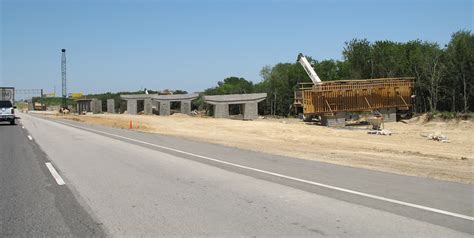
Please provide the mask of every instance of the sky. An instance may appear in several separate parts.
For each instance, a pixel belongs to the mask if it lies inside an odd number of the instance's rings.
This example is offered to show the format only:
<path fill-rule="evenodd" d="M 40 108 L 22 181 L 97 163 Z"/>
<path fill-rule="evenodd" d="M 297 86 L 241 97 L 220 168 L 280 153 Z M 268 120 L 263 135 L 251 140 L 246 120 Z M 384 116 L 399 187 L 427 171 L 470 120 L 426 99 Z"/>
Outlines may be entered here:
<path fill-rule="evenodd" d="M 321 1 L 299 0 L 176 0 L 115 0 L 0 0 L 0 86 L 13 86 L 19 89 L 42 89 L 46 92 L 61 94 L 61 48 L 67 49 L 67 82 L 68 92 L 94 93 L 128 91 L 135 91 L 145 88 L 154 90 L 179 89 L 195 92 L 215 86 L 217 82 L 231 76 L 243 77 L 256 83 L 261 81 L 260 70 L 266 65 L 274 65 L 281 62 L 296 62 L 297 55 L 301 52 L 317 60 L 332 59 L 341 59 L 344 43 L 354 38 L 365 38 L 371 41 L 390 40 L 403 42 L 418 39 L 436 42 L 443 46 L 449 42 L 452 33 L 463 29 L 472 31 L 473 21 L 473 0 L 402 0 L 398 1 L 370 0 L 325 0 Z"/>

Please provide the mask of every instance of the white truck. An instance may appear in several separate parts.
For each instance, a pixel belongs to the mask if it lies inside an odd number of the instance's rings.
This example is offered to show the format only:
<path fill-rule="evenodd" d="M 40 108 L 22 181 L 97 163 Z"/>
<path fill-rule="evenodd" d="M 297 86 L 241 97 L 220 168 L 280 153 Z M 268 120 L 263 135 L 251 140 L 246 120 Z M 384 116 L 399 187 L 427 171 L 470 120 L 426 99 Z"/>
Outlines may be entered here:
<path fill-rule="evenodd" d="M 14 111 L 16 108 L 14 105 L 14 96 L 15 91 L 13 87 L 0 87 L 0 122 L 4 122 L 5 121 L 10 122 L 11 125 L 15 125 L 15 121 L 16 117 L 15 116 Z"/>

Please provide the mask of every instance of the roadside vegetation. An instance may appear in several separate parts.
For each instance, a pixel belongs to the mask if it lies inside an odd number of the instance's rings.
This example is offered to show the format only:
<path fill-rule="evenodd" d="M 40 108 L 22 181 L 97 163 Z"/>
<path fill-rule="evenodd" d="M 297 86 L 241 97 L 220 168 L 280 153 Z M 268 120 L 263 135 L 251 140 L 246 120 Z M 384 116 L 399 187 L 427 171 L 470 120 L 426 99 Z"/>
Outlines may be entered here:
<path fill-rule="evenodd" d="M 405 42 L 397 42 L 388 40 L 371 42 L 366 39 L 354 39 L 345 43 L 342 52 L 342 60 L 336 60 L 330 59 L 318 61 L 307 56 L 310 61 L 323 81 L 334 80 L 369 79 L 391 77 L 415 77 L 413 93 L 417 96 L 414 109 L 418 113 L 430 112 L 433 117 L 448 118 L 471 118 L 472 114 L 467 113 L 474 111 L 474 34 L 466 30 L 462 30 L 452 34 L 450 42 L 444 47 L 435 42 L 416 40 Z M 298 89 L 298 83 L 310 82 L 309 78 L 302 67 L 296 61 L 296 54 L 300 52 L 295 52 L 295 60 L 291 63 L 281 63 L 271 66 L 265 66 L 260 70 L 261 81 L 256 83 L 241 77 L 230 77 L 218 82 L 216 86 L 205 90 L 200 94 L 207 95 L 253 93 L 263 92 L 268 94 L 267 99 L 260 104 L 260 114 L 279 116 L 290 116 L 293 110 L 294 91 Z M 126 106 L 120 99 L 120 94 L 135 94 L 144 93 L 144 90 L 132 92 L 122 92 L 85 95 L 89 98 L 97 98 L 101 100 L 115 99 L 116 110 Z M 60 105 L 62 98 L 44 98 L 38 100 L 47 106 Z M 201 97 L 193 102 L 193 109 L 205 110 L 206 106 Z M 148 90 L 149 93 L 167 93 L 169 89 L 162 92 Z M 176 90 L 172 93 L 179 94 L 188 92 L 181 90 Z M 74 105 L 73 100 L 68 100 L 69 105 Z"/>
<path fill-rule="evenodd" d="M 441 121 L 458 120 L 470 120 L 474 119 L 474 113 L 468 113 L 452 112 L 447 111 L 443 112 L 429 112 L 425 114 L 424 119 L 425 117 L 425 122 L 441 120 Z"/>
<path fill-rule="evenodd" d="M 386 40 L 382 41 L 370 42 L 365 39 L 356 39 L 346 42 L 342 52 L 343 60 L 327 60 L 317 61 L 308 57 L 313 64 L 317 73 L 323 81 L 336 80 L 367 79 L 393 77 L 415 77 L 413 93 L 417 96 L 415 103 L 415 111 L 419 113 L 428 112 L 435 113 L 440 111 L 447 112 L 472 112 L 474 108 L 474 35 L 469 31 L 458 31 L 452 35 L 449 43 L 443 47 L 434 42 L 415 40 L 403 43 Z M 265 92 L 269 95 L 263 103 L 263 114 L 285 116 L 291 114 L 294 95 L 298 83 L 311 81 L 302 68 L 297 62 L 295 57 L 295 63 L 279 63 L 273 66 L 267 66 L 263 67 L 260 74 L 262 81 L 256 84 L 242 78 L 232 77 L 219 82 L 216 87 L 205 90 L 204 94 L 222 94 L 260 92 Z"/>

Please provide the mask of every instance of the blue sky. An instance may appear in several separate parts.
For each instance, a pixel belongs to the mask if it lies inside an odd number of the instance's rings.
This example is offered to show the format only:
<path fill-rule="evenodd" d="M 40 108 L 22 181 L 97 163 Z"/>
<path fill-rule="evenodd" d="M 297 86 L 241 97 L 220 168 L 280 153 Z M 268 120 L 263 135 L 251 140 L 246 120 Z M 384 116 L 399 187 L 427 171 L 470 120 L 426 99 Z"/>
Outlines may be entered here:
<path fill-rule="evenodd" d="M 215 86 L 218 81 L 230 76 L 239 76 L 255 82 L 260 82 L 259 70 L 266 65 L 273 65 L 280 62 L 294 62 L 298 53 L 302 52 L 316 59 L 340 59 L 344 43 L 354 38 L 366 38 L 371 41 L 382 40 L 406 41 L 419 39 L 438 42 L 441 46 L 448 42 L 452 33 L 461 29 L 472 30 L 473 20 L 472 0 L 448 0 L 379 1 L 373 0 L 350 1 L 258 0 L 209 0 L 153 1 L 149 0 L 107 1 L 103 0 L 91 1 L 48 1 L 0 0 L 1 30 L 0 86 L 6 85 L 21 88 L 42 88 L 47 92 L 52 92 L 55 86 L 59 95 L 61 86 L 60 64 L 61 48 L 67 48 L 68 68 L 68 91 L 88 93 L 136 90 L 143 88 L 158 90 L 167 89 L 183 89 L 192 92 Z"/>

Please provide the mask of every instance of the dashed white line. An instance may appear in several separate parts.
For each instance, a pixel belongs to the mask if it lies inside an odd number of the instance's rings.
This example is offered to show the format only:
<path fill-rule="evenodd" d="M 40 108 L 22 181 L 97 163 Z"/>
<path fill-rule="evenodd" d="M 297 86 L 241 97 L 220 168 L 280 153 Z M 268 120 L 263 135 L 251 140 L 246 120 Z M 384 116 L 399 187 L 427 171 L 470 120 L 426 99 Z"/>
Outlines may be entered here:
<path fill-rule="evenodd" d="M 64 181 L 58 173 L 50 162 L 48 162 L 44 164 L 46 164 L 46 165 L 53 177 L 56 181 L 58 185 L 64 185 L 65 183 Z"/>
<path fill-rule="evenodd" d="M 29 135 L 27 136 L 29 140 L 33 140 L 34 139 L 30 136 L 32 135 Z"/>

